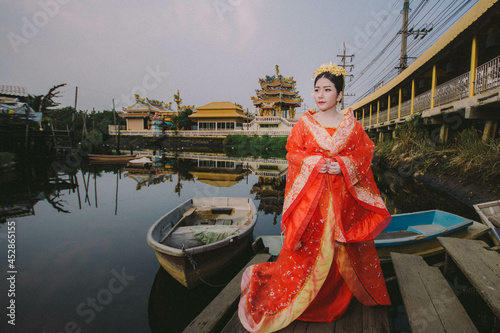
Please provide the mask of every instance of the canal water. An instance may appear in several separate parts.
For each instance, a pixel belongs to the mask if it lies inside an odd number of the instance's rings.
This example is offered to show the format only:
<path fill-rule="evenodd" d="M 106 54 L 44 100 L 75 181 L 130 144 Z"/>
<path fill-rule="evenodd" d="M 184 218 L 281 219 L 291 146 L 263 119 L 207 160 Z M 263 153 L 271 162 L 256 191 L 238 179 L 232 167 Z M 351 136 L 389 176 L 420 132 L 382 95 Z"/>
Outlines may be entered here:
<path fill-rule="evenodd" d="M 146 234 L 151 225 L 161 216 L 181 203 L 193 197 L 222 196 L 252 198 L 259 210 L 254 235 L 279 235 L 287 161 L 265 160 L 239 160 L 221 156 L 186 156 L 155 158 L 153 166 L 97 165 L 79 164 L 70 171 L 59 167 L 58 178 L 49 172 L 57 167 L 54 163 L 44 166 L 26 166 L 2 174 L 0 178 L 0 211 L 2 215 L 0 226 L 1 270 L 4 277 L 0 287 L 0 299 L 4 309 L 14 303 L 14 311 L 10 310 L 11 317 L 3 315 L 0 325 L 0 332 L 180 332 L 215 296 L 221 289 L 203 285 L 188 291 L 168 275 L 160 266 L 153 251 L 146 242 Z M 447 194 L 414 182 L 408 173 L 388 172 L 374 166 L 379 187 L 392 214 L 431 209 L 440 209 L 478 220 L 473 210 L 455 201 Z M 228 282 L 248 259 L 249 253 L 243 253 L 241 260 L 213 279 L 212 283 Z M 15 234 L 15 261 L 7 257 L 8 244 Z M 392 326 L 397 327 L 398 316 L 394 315 Z M 12 313 L 15 319 L 15 326 L 11 325 Z M 14 278 L 7 281 L 5 276 Z"/>

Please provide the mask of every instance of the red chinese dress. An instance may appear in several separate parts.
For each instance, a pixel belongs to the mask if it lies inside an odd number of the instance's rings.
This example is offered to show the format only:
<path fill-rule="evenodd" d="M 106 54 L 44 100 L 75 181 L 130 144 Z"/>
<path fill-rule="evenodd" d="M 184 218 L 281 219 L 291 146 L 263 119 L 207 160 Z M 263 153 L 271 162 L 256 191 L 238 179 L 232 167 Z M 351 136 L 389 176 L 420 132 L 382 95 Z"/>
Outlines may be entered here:
<path fill-rule="evenodd" d="M 287 142 L 287 158 L 289 162 L 281 228 L 285 236 L 283 247 L 276 262 L 267 262 L 249 267 L 244 273 L 241 286 L 242 290 L 238 313 L 242 324 L 249 332 L 272 332 L 287 326 L 296 319 L 319 322 L 330 322 L 340 319 L 347 309 L 353 295 L 365 306 L 389 305 L 390 301 L 374 244 L 373 238 L 385 228 L 391 219 L 376 186 L 371 169 L 374 145 L 350 111 L 343 118 L 337 129 L 324 127 L 315 120 L 313 111 L 308 111 L 292 129 Z M 320 174 L 326 157 L 338 162 L 342 171 L 341 175 Z M 303 244 L 298 250 L 292 251 L 299 241 Z"/>

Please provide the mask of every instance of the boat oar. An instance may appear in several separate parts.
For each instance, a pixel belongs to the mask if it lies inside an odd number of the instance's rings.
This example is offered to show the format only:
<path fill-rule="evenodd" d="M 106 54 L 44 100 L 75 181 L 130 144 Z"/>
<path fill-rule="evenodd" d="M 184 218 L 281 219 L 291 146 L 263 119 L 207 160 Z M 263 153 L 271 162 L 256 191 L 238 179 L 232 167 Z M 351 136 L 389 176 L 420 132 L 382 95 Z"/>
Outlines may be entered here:
<path fill-rule="evenodd" d="M 191 215 L 195 212 L 196 208 L 194 207 L 192 207 L 186 211 L 180 219 L 169 231 L 160 241 L 160 243 L 163 243 L 173 232 L 183 221 L 185 218 Z"/>

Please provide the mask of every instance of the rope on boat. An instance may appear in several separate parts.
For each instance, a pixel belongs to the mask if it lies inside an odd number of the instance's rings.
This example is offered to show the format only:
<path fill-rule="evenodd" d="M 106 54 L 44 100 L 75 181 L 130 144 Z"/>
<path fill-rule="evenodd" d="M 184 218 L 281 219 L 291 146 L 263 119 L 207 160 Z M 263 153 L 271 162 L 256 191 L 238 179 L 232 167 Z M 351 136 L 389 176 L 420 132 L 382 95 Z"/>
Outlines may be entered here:
<path fill-rule="evenodd" d="M 184 245 L 183 243 L 182 250 L 182 251 L 186 257 L 187 257 L 191 264 L 194 270 L 198 276 L 200 280 L 208 286 L 218 288 L 226 286 L 228 283 L 221 284 L 215 285 L 208 282 L 204 280 L 201 276 L 201 274 L 198 268 L 198 265 L 191 255 L 186 252 L 185 249 Z"/>

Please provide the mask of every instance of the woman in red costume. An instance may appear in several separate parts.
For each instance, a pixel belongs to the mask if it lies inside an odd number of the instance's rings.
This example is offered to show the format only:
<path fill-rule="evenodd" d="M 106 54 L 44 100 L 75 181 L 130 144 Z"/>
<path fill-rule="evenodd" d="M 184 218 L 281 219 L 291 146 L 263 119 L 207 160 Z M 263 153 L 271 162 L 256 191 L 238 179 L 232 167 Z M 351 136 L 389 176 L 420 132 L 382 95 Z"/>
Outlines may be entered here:
<path fill-rule="evenodd" d="M 242 277 L 242 292 L 238 313 L 243 326 L 250 332 L 273 332 L 285 327 L 295 320 L 330 322 L 340 319 L 347 309 L 353 296 L 366 306 L 389 305 L 390 301 L 373 240 L 389 223 L 390 216 L 376 186 L 371 169 L 374 145 L 350 110 L 345 115 L 337 111 L 337 105 L 342 98 L 345 69 L 332 63 L 322 65 L 315 73 L 314 98 L 320 112 L 308 111 L 293 127 L 287 142 L 287 159 L 289 163 L 281 228 L 285 236 L 284 244 L 276 262 L 263 263 L 249 267 Z"/>

